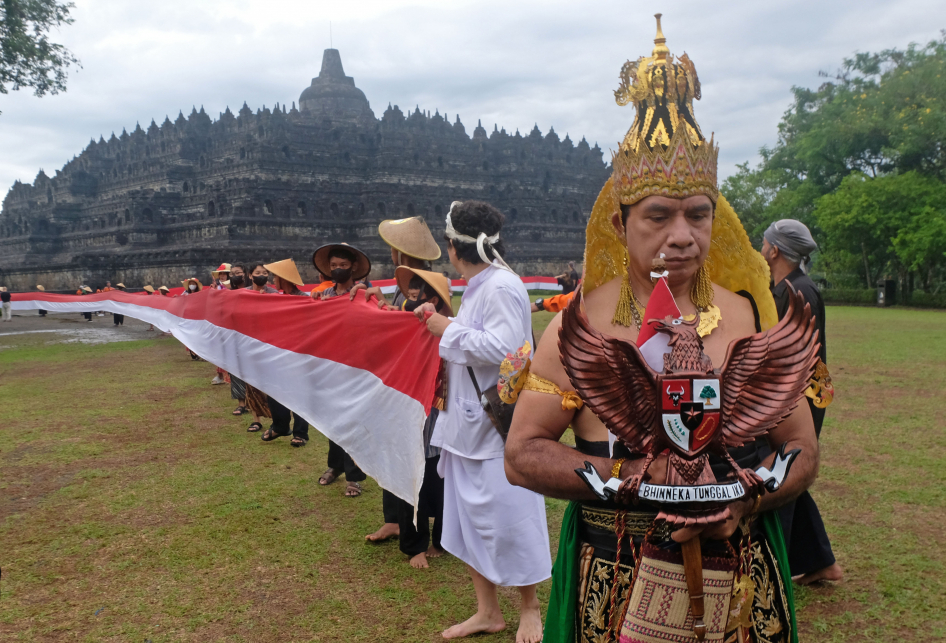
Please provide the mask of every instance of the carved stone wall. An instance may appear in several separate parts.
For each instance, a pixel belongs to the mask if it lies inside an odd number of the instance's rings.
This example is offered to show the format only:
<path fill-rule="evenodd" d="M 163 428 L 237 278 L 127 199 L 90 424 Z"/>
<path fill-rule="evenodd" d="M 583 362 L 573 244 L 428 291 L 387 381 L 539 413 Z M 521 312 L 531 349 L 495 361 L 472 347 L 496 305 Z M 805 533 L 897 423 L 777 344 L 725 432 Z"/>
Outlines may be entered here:
<path fill-rule="evenodd" d="M 609 170 L 598 147 L 534 129 L 527 136 L 495 128 L 489 135 L 479 123 L 470 137 L 458 116 L 452 123 L 439 113 L 404 112 L 392 105 L 377 119 L 362 92 L 345 76 L 337 50 L 326 50 L 321 73 L 301 95 L 299 109 L 282 106 L 252 112 L 245 103 L 236 115 L 228 109 L 214 121 L 202 110 L 164 122 L 95 141 L 51 177 L 40 171 L 32 184 L 16 182 L 5 197 L 0 215 L 0 283 L 16 290 L 31 289 L 40 282 L 48 289 L 75 289 L 81 282 L 95 286 L 107 279 L 132 285 L 175 285 L 191 274 L 204 279 L 218 263 L 295 258 L 305 279 L 316 279 L 310 260 L 314 248 L 326 242 L 345 241 L 366 250 L 374 263 L 373 278 L 393 276 L 388 249 L 376 232 L 381 219 L 423 215 L 438 241 L 442 238 L 445 214 L 453 200 L 482 199 L 506 213 L 505 239 L 510 263 L 523 274 L 557 274 L 568 260 L 581 261 L 587 217 Z M 451 269 L 445 259 L 437 269 Z"/>

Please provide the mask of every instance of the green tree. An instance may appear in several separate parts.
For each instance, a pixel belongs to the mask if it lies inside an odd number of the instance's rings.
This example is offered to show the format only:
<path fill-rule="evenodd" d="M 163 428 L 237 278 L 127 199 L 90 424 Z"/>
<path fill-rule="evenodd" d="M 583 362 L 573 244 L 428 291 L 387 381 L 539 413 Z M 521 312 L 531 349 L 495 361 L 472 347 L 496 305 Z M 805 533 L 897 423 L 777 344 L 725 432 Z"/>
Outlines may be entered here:
<path fill-rule="evenodd" d="M 66 90 L 67 68 L 79 62 L 63 45 L 49 41 L 48 34 L 52 28 L 74 22 L 69 13 L 74 6 L 73 2 L 63 3 L 54 0 L 0 0 L 0 95 L 26 87 L 32 88 L 37 97 L 48 93 L 55 94 Z"/>
<path fill-rule="evenodd" d="M 928 275 L 944 264 L 945 245 L 937 242 L 946 206 L 946 184 L 934 178 L 912 171 L 902 174 L 893 174 L 874 178 L 859 174 L 852 174 L 843 179 L 839 189 L 818 199 L 815 216 L 826 237 L 821 246 L 825 253 L 841 252 L 861 257 L 866 287 L 873 287 L 889 267 L 899 275 L 903 284 L 908 273 L 923 270 Z"/>
<path fill-rule="evenodd" d="M 946 183 L 946 31 L 941 38 L 925 45 L 860 54 L 846 60 L 835 75 L 822 74 L 826 80 L 818 89 L 793 87 L 793 101 L 779 124 L 776 145 L 760 150 L 762 160 L 754 169 L 744 164 L 720 188 L 739 212 L 754 243 L 760 244 L 762 231 L 774 220 L 793 217 L 807 224 L 824 250 L 817 263 L 828 272 L 847 272 L 855 266 L 863 283 L 873 286 L 878 278 L 892 271 L 904 281 L 914 274 L 928 290 L 934 280 L 942 279 L 941 218 L 944 205 L 928 199 L 936 184 Z"/>
<path fill-rule="evenodd" d="M 767 210 L 778 193 L 778 188 L 764 170 L 751 170 L 748 162 L 737 165 L 738 171 L 724 180 L 721 190 L 737 213 L 751 240 L 755 245 L 760 246 L 765 228 L 770 222 L 767 217 Z"/>
<path fill-rule="evenodd" d="M 893 240 L 893 246 L 898 259 L 907 271 L 916 273 L 920 280 L 920 284 L 926 292 L 935 293 L 940 289 L 946 276 L 946 210 L 941 200 L 939 208 L 928 206 L 922 209 L 910 223 L 900 230 Z"/>

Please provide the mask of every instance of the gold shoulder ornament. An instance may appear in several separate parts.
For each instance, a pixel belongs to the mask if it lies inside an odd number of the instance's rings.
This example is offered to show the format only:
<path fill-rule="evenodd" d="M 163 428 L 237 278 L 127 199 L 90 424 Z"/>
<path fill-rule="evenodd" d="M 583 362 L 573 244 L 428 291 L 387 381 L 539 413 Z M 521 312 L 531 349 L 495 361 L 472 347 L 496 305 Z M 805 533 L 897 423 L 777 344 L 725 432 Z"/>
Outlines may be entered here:
<path fill-rule="evenodd" d="M 500 366 L 500 375 L 497 387 L 500 399 L 506 404 L 513 404 L 517 402 L 520 391 L 525 390 L 562 396 L 562 410 L 578 410 L 583 406 L 583 402 L 575 391 L 563 391 L 554 383 L 531 372 L 531 357 L 532 351 L 530 343 L 526 342 L 523 346 L 514 353 L 507 354 Z"/>
<path fill-rule="evenodd" d="M 815 407 L 823 409 L 828 407 L 832 403 L 834 395 L 834 389 L 831 376 L 826 365 L 819 359 L 816 365 L 814 373 L 808 388 L 805 392 L 806 396 L 811 399 Z"/>

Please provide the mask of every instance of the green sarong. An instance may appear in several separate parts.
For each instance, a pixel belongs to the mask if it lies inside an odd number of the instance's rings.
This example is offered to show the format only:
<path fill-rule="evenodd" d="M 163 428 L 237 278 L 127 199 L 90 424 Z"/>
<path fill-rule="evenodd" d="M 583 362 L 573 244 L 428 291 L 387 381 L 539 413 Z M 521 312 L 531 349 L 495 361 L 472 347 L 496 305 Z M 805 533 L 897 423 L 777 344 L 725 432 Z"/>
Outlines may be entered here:
<path fill-rule="evenodd" d="M 579 569 L 579 552 L 578 525 L 581 503 L 571 500 L 565 511 L 562 524 L 557 558 L 552 571 L 552 587 L 546 617 L 543 639 L 543 643 L 575 643 L 577 605 L 578 601 Z"/>
<path fill-rule="evenodd" d="M 578 526 L 581 504 L 571 500 L 564 513 L 557 556 L 552 572 L 552 587 L 546 616 L 543 643 L 575 643 L 578 600 L 580 543 L 578 537 Z M 777 512 L 771 511 L 760 515 L 759 520 L 776 560 L 783 582 L 791 625 L 791 643 L 798 643 L 797 626 L 792 585 L 785 544 Z"/>
<path fill-rule="evenodd" d="M 782 578 L 787 602 L 791 628 L 791 643 L 798 643 L 798 635 L 792 583 L 787 551 L 781 524 L 777 511 L 769 511 L 760 514 L 761 524 L 772 551 L 775 556 Z"/>

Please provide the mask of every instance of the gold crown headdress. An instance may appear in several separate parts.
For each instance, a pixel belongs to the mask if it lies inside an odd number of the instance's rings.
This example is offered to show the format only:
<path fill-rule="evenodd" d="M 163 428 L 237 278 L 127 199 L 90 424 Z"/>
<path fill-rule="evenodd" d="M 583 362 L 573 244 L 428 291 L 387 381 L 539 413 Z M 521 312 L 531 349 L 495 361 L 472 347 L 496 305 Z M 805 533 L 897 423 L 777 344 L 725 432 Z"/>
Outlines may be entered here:
<path fill-rule="evenodd" d="M 680 198 L 704 194 L 715 203 L 718 197 L 717 176 L 718 147 L 705 139 L 693 114 L 693 100 L 701 97 L 700 83 L 694 65 L 686 54 L 676 59 L 669 53 L 660 23 L 661 14 L 656 14 L 657 32 L 652 56 L 624 63 L 620 73 L 621 85 L 615 92 L 616 102 L 622 106 L 633 103 L 637 110 L 634 122 L 612 160 L 612 182 L 617 200 L 622 204 L 631 205 L 648 196 L 657 195 Z"/>
<path fill-rule="evenodd" d="M 621 204 L 632 205 L 647 196 L 656 194 L 681 198 L 698 194 L 708 195 L 716 203 L 711 246 L 705 264 L 711 281 L 733 292 L 748 291 L 757 303 L 763 331 L 778 322 L 775 304 L 769 287 L 770 277 L 768 266 L 760 254 L 754 250 L 737 214 L 718 190 L 716 173 L 718 148 L 704 139 L 693 116 L 692 99 L 700 97 L 699 81 L 692 63 L 686 55 L 675 61 L 669 56 L 657 13 L 658 25 L 653 56 L 624 64 L 621 88 L 615 93 L 619 104 L 634 103 L 638 110 L 635 121 L 613 162 L 613 174 L 603 187 L 592 209 L 587 227 L 582 291 L 585 296 L 603 284 L 627 274 L 627 240 L 617 233 L 612 223 L 612 216 Z M 666 82 L 672 72 L 674 83 Z"/>

